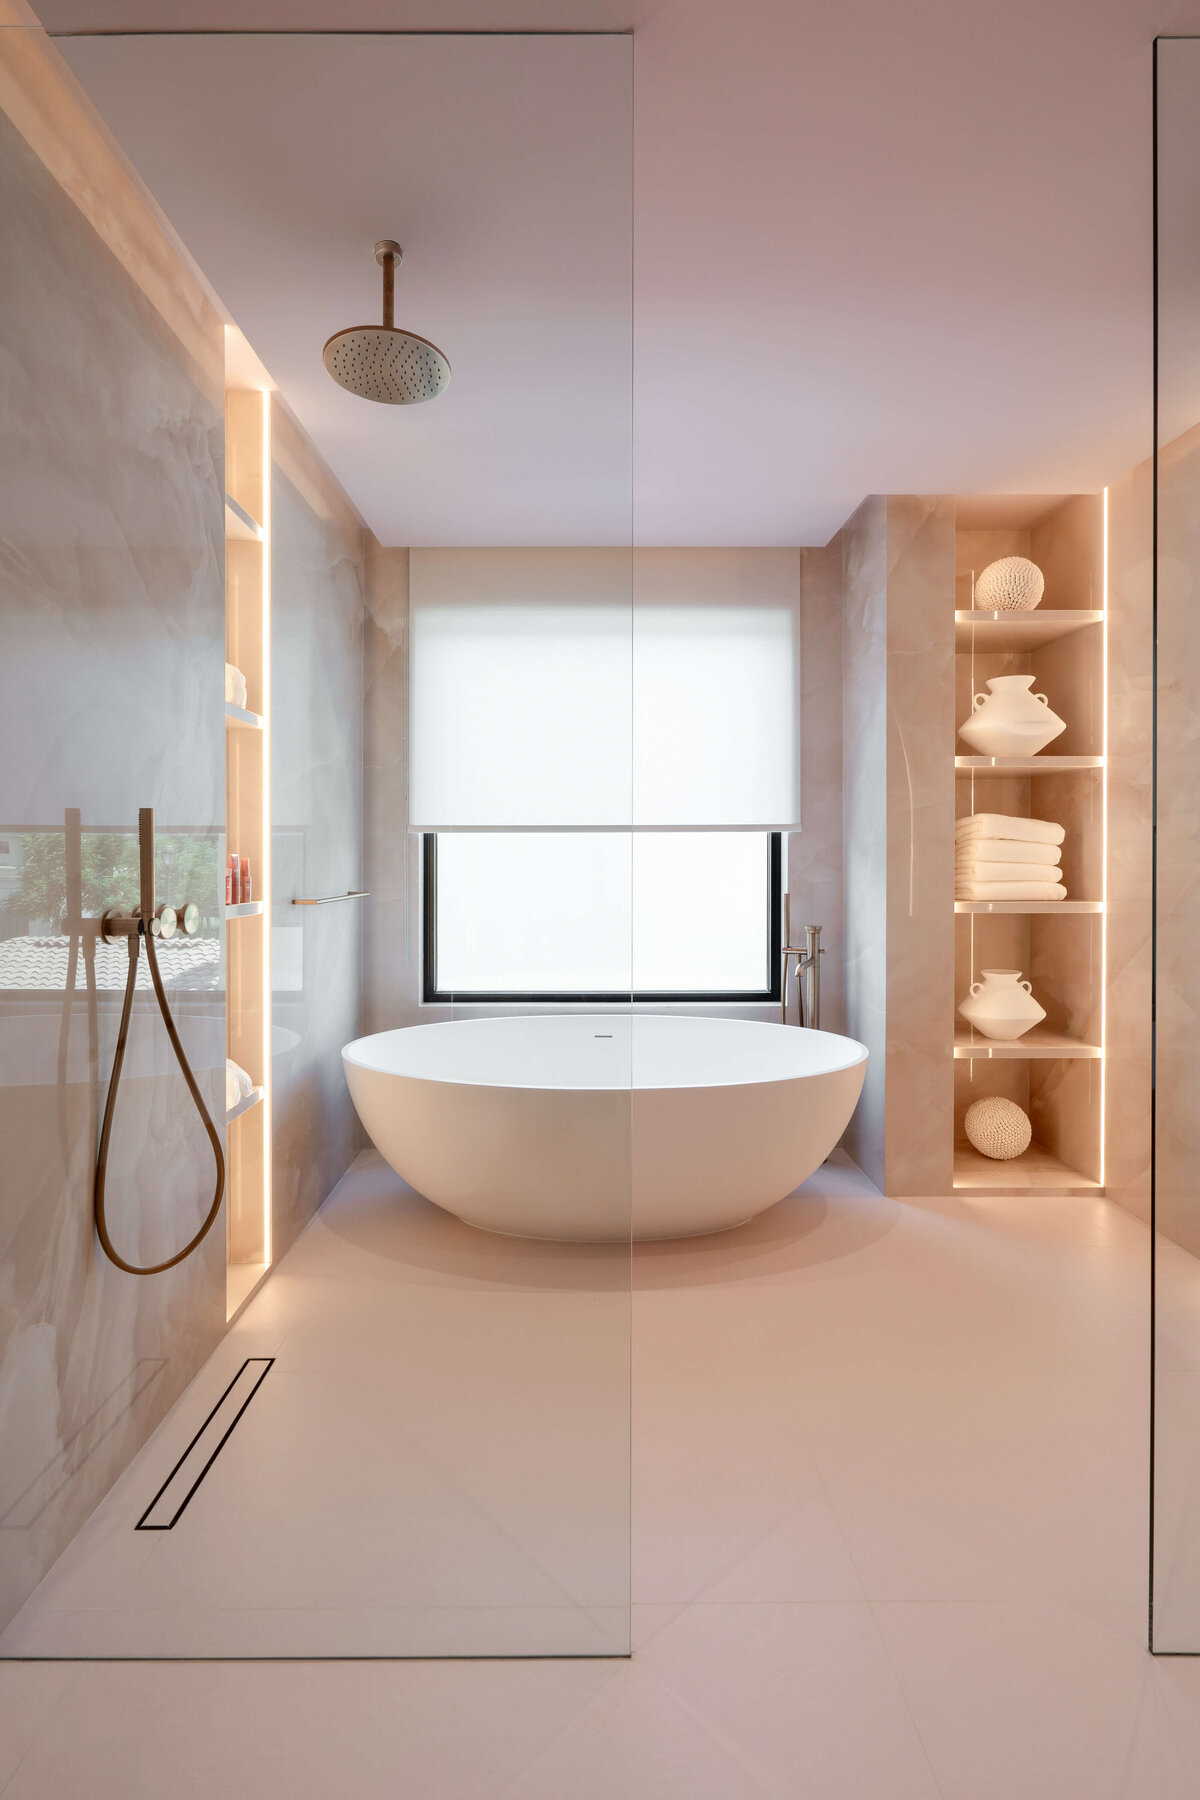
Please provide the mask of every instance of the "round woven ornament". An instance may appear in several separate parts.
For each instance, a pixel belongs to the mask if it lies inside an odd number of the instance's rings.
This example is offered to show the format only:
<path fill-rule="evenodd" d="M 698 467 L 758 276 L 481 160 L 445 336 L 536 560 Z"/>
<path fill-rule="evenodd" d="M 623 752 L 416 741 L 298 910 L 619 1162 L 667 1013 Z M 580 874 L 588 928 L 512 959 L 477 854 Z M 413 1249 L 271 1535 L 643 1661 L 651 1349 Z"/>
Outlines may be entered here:
<path fill-rule="evenodd" d="M 977 609 L 994 610 L 1032 610 L 1038 606 L 1044 594 L 1044 577 L 1037 565 L 1027 558 L 1015 556 L 1002 558 L 987 565 L 975 581 L 974 604 Z"/>
<path fill-rule="evenodd" d="M 1009 1160 L 1020 1156 L 1029 1146 L 1033 1134 L 1029 1118 L 1019 1105 L 1009 1099 L 998 1096 L 990 1096 L 974 1101 L 965 1115 L 965 1129 L 968 1140 L 977 1151 L 994 1160 Z"/>

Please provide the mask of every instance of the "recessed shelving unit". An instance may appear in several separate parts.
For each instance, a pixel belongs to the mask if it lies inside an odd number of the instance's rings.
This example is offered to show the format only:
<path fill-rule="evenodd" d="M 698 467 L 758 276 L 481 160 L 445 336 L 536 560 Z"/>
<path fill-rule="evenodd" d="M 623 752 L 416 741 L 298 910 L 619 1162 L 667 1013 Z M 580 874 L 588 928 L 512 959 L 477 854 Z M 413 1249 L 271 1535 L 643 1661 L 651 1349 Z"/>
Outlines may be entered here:
<path fill-rule="evenodd" d="M 1107 516 L 1105 495 L 1071 497 L 1033 519 L 1006 513 L 1000 500 L 975 509 L 987 527 L 971 527 L 971 501 L 960 502 L 954 615 L 956 728 L 971 716 L 974 697 L 995 677 L 1027 673 L 1067 727 L 1046 751 L 1032 757 L 995 758 L 970 754 L 961 738 L 953 745 L 956 818 L 982 813 L 1050 821 L 1064 827 L 1060 877 L 1069 897 L 1064 900 L 955 900 L 955 1015 L 946 1032 L 955 1078 L 953 1185 L 957 1191 L 1008 1195 L 1097 1193 L 1103 1182 L 1107 670 L 1106 659 Z M 968 1025 L 956 1008 L 985 969 L 1019 970 L 1046 1011 L 1045 1021 L 1016 1041 L 992 1041 Z M 979 1155 L 966 1141 L 962 1119 L 973 1101 L 990 1094 L 1013 1099 L 1030 1117 L 1034 1139 L 1022 1157 L 1003 1162 Z M 995 613 L 969 608 L 976 576 L 990 561 L 1011 555 L 1030 557 L 1046 575 L 1043 604 L 1031 611 Z"/>
<path fill-rule="evenodd" d="M 249 1074 L 254 1091 L 227 1115 L 227 1316 L 233 1318 L 271 1265 L 270 869 L 270 401 L 265 391 L 233 388 L 226 393 L 226 660 L 245 673 L 248 706 L 226 702 L 226 852 L 248 858 L 258 899 L 225 907 L 226 931 L 227 1054 Z"/>

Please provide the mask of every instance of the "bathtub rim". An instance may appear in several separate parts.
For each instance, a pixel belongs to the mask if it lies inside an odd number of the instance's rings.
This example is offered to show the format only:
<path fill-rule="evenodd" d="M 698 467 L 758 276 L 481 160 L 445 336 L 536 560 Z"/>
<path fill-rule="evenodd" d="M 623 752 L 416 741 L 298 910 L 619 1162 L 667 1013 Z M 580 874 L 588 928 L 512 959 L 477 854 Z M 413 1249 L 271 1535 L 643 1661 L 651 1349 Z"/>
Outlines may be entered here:
<path fill-rule="evenodd" d="M 821 1031 L 763 1020 L 736 1020 L 662 1013 L 590 1012 L 573 1013 L 496 1015 L 485 1018 L 429 1021 L 362 1035 L 341 1048 L 342 1062 L 368 1072 L 399 1080 L 428 1082 L 445 1086 L 543 1094 L 671 1093 L 791 1084 L 843 1073 L 869 1062 L 869 1047 L 845 1034 Z M 642 1083 L 607 1087 L 594 1084 L 550 1084 L 540 1081 L 492 1080 L 391 1069 L 352 1053 L 370 1042 L 411 1032 L 487 1024 L 498 1025 L 558 1018 L 590 1019 L 601 1018 L 653 1018 L 698 1025 L 743 1026 L 819 1036 L 853 1048 L 858 1053 L 828 1066 L 787 1073 L 739 1077 L 731 1075 L 708 1081 Z"/>

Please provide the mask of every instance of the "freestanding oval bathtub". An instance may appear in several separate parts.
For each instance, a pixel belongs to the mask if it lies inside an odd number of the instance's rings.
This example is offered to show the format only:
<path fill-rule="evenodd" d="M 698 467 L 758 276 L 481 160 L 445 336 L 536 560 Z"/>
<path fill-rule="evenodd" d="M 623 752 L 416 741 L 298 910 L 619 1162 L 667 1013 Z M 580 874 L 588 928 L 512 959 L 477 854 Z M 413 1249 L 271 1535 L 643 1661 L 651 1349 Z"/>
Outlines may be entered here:
<path fill-rule="evenodd" d="M 359 1039 L 342 1050 L 350 1092 L 367 1133 L 394 1170 L 426 1198 L 472 1225 L 512 1236 L 586 1242 L 666 1239 L 717 1231 L 739 1224 L 783 1198 L 815 1171 L 836 1144 L 861 1093 L 868 1051 L 856 1041 L 828 1033 L 747 1021 L 648 1015 L 593 1014 L 477 1019 L 404 1028 Z"/>

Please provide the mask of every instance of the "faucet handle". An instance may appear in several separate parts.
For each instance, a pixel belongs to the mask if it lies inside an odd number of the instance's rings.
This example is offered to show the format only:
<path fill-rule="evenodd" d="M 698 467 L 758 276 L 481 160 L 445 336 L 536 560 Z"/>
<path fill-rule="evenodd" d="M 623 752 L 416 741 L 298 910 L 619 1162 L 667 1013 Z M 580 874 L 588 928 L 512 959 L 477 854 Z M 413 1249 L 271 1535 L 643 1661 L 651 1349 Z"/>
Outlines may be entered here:
<path fill-rule="evenodd" d="M 194 936 L 199 929 L 200 915 L 198 904 L 192 902 L 186 902 L 176 910 L 176 921 L 177 927 L 186 937 Z"/>

